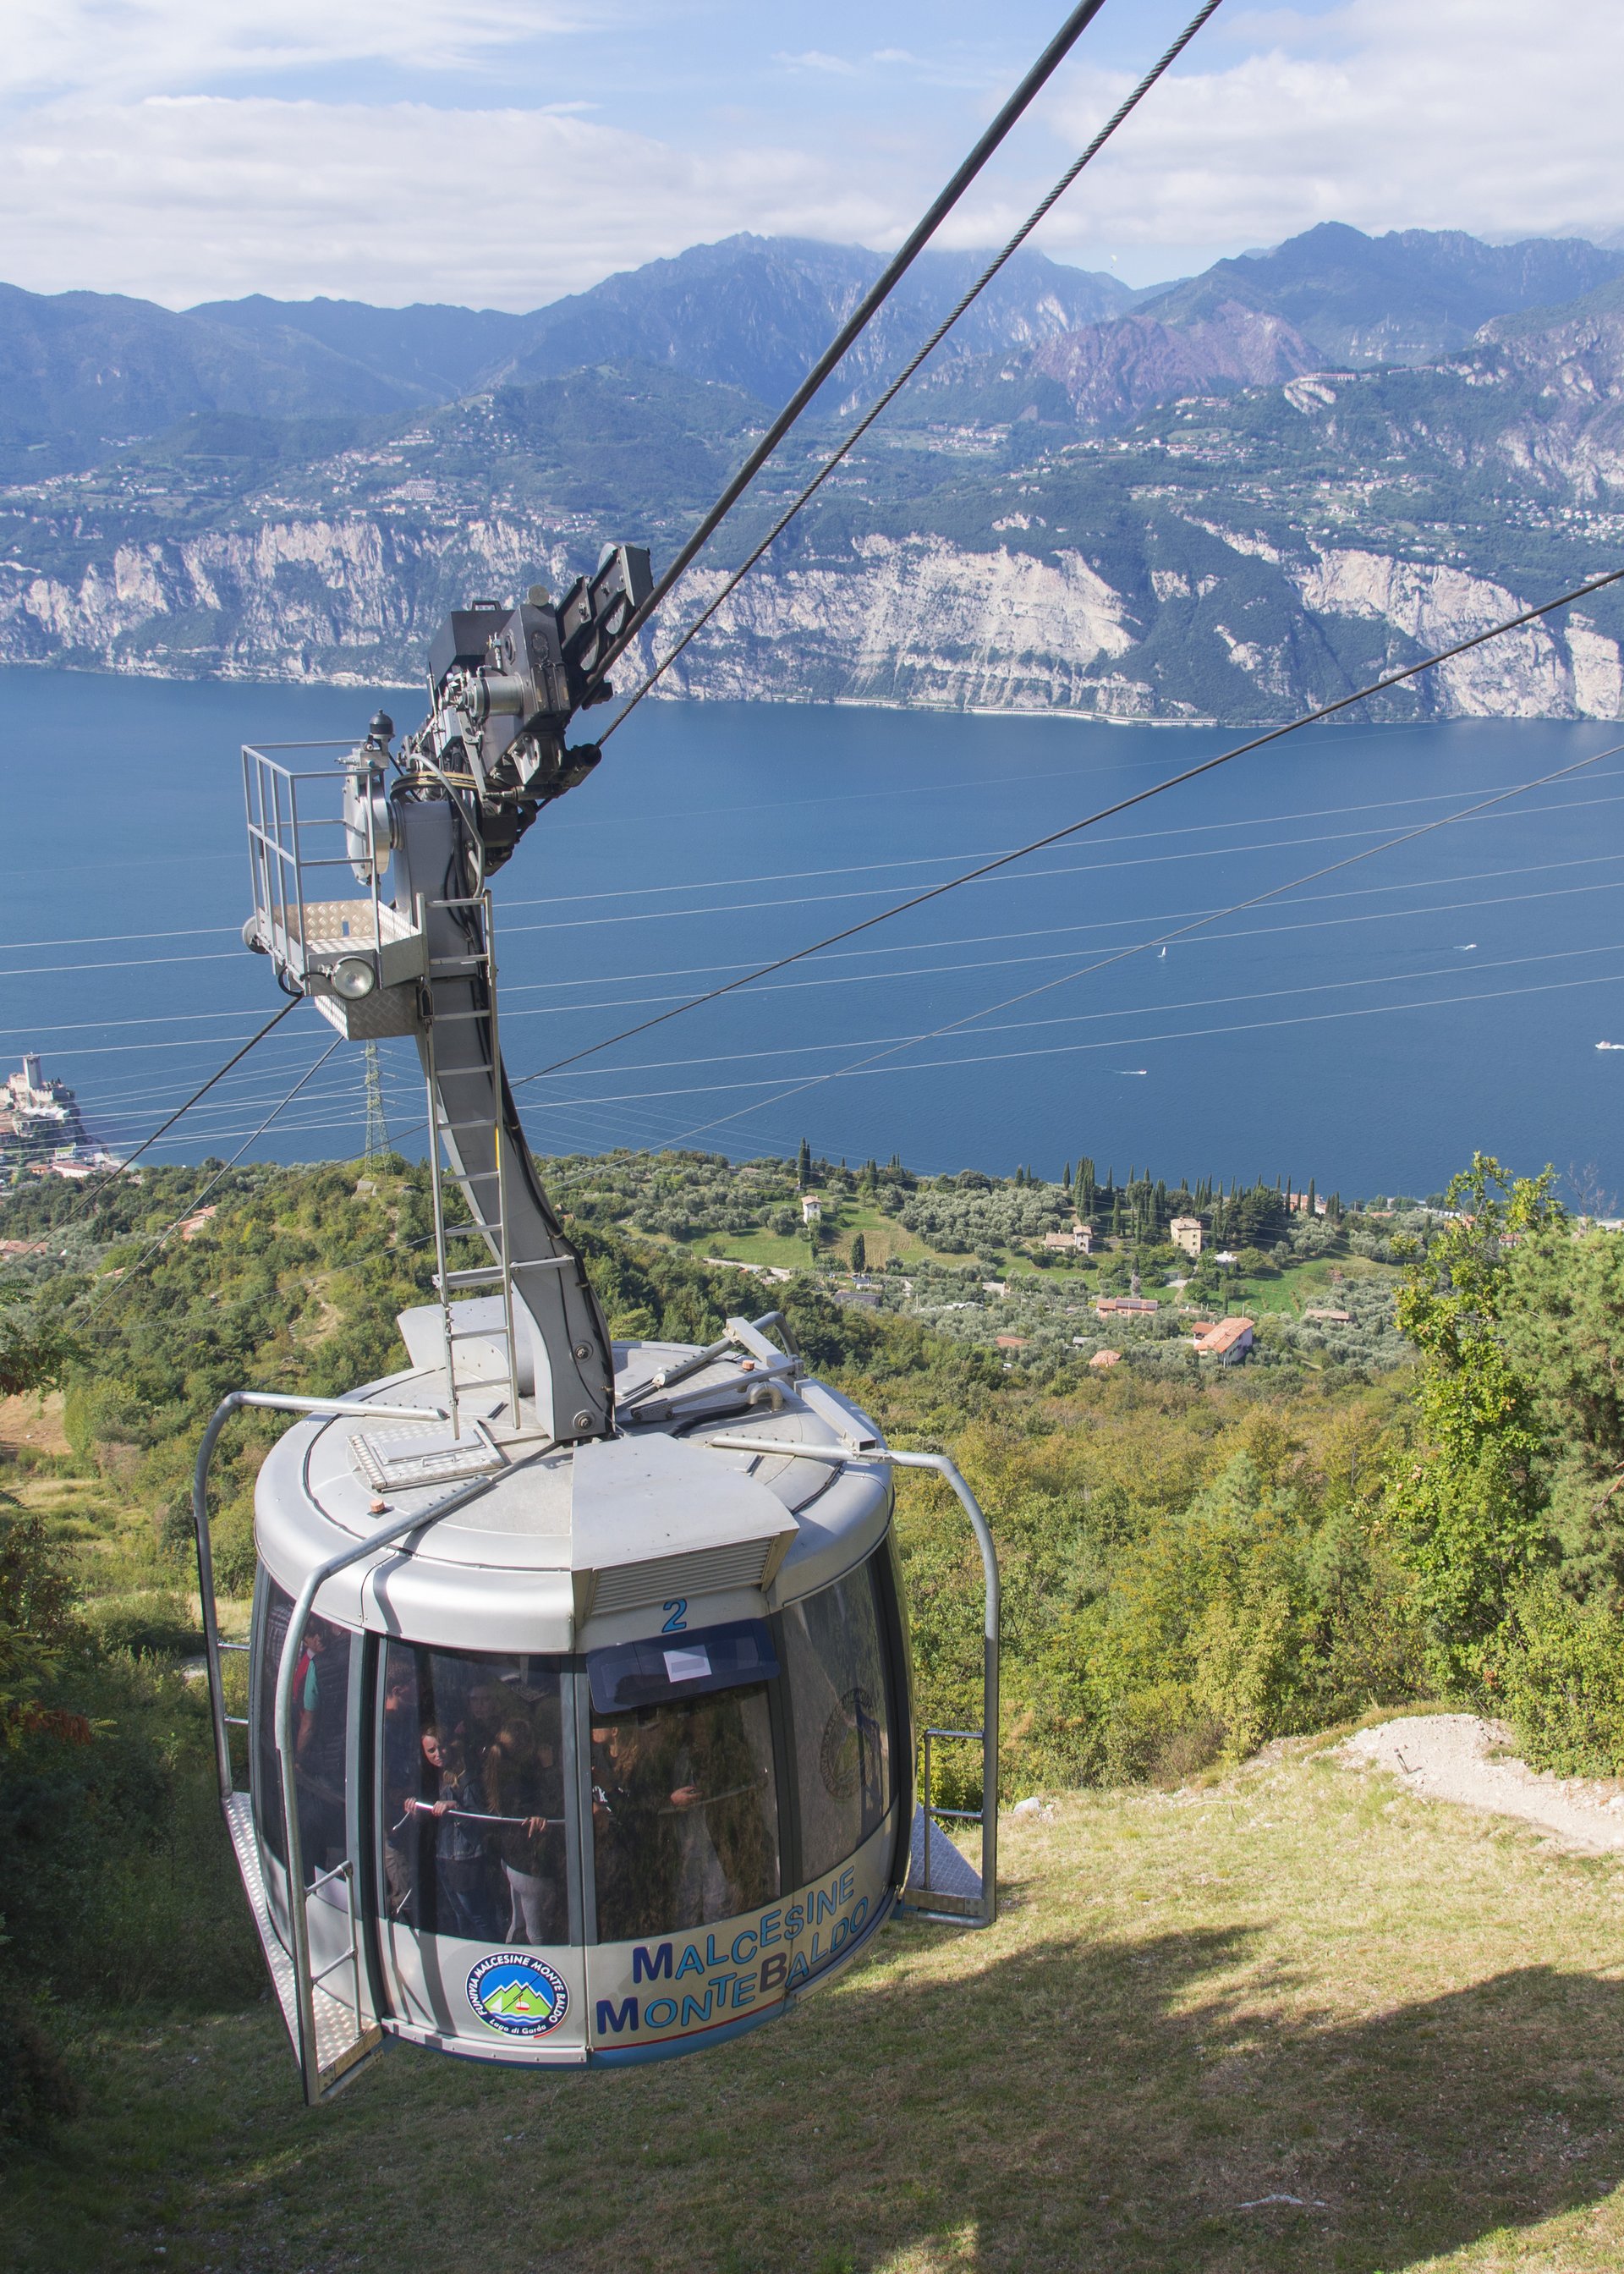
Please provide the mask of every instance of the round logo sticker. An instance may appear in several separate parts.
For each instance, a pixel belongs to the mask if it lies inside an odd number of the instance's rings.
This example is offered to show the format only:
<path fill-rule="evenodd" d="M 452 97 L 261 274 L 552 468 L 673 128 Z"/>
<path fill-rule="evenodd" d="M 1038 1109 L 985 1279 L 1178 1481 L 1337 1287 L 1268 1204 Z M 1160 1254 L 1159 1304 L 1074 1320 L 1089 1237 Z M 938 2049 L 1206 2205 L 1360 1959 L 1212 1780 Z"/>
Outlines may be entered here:
<path fill-rule="evenodd" d="M 505 1952 L 486 1956 L 476 1964 L 467 1978 L 467 1994 L 471 2007 L 483 2021 L 511 2036 L 538 2037 L 556 2029 L 568 2010 L 568 1985 L 551 1966 L 526 1953 Z"/>

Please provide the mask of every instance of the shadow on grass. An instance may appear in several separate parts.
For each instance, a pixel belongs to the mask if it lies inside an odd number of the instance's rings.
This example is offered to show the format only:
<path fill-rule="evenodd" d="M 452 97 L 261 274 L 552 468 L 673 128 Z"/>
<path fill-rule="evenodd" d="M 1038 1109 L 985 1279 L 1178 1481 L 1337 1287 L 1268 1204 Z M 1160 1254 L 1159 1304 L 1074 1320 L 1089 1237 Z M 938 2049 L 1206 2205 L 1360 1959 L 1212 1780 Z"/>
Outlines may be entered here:
<path fill-rule="evenodd" d="M 985 1965 L 969 1943 L 958 1984 L 852 1984 L 828 2020 L 854 2053 L 866 2047 L 864 2097 L 891 2127 L 893 2181 L 898 2135 L 907 2138 L 908 2183 L 884 2195 L 852 2170 L 837 2171 L 828 2198 L 829 2242 L 857 2269 L 951 2234 L 954 2266 L 1136 2270 L 1336 2270 L 1380 2274 L 1599 2202 L 1624 2179 L 1620 2080 L 1624 2077 L 1624 1985 L 1588 1974 L 1530 1966 L 1356 2023 L 1291 2007 L 1289 1978 L 1259 1971 L 1247 1933 L 1221 1931 L 1103 1944 L 1051 1942 Z M 907 2193 L 925 2186 L 913 2217 Z"/>
<path fill-rule="evenodd" d="M 1383 2274 L 1600 2202 L 1624 2178 L 1624 1984 L 1536 1965 L 1356 2022 L 1305 2009 L 1297 1981 L 1260 1962 L 1257 1934 L 1239 1929 L 1100 1940 L 1058 1938 L 1004 1955 L 992 1939 L 964 1939 L 948 1979 L 931 1930 L 888 1931 L 878 1962 L 781 2022 L 691 2061 L 628 2071 L 546 2076 L 440 2060 L 403 2049 L 319 2115 L 300 2109 L 290 2061 L 268 2014 L 223 2017 L 215 2029 L 169 2023 L 160 2048 L 121 2047 L 84 2118 L 20 2165 L 19 2265 L 34 2270 L 142 2263 L 156 2215 L 172 2270 L 325 2265 L 482 2274 L 869 2274 L 883 2267 L 1091 2274 Z M 1603 2269 L 1617 2263 L 1598 2236 L 1563 2266 Z M 79 2201 L 87 2157 L 99 2177 L 94 2218 Z"/>

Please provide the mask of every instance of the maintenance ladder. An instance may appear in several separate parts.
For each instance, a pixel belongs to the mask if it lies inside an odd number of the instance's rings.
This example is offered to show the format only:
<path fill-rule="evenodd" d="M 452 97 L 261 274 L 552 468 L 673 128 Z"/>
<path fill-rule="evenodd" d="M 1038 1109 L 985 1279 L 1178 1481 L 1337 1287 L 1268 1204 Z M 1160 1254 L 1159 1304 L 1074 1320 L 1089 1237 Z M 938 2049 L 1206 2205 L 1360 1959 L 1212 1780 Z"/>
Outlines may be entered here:
<path fill-rule="evenodd" d="M 428 956 L 427 979 L 432 1007 L 424 1050 L 430 1133 L 429 1157 L 436 1260 L 434 1283 L 441 1314 L 448 1404 L 454 1435 L 462 1437 L 455 1352 L 459 1342 L 498 1343 L 506 1360 L 512 1427 L 521 1426 L 518 1356 L 505 1176 L 501 1075 L 492 900 L 488 888 L 477 895 L 432 900 L 429 907 L 474 930 L 477 944 L 461 953 Z M 464 1122 L 449 1118 L 442 1105 L 434 1036 L 439 1025 L 485 1021 L 489 1054 L 485 1061 L 457 1064 L 455 1074 L 488 1076 L 493 1109 L 489 1116 Z M 500 1295 L 500 1325 L 458 1329 L 452 1308 L 458 1297 L 477 1290 L 493 1290 Z M 452 1269 L 447 1260 L 447 1239 L 482 1231 L 497 1251 L 487 1264 Z M 447 1226 L 446 1183 L 447 1171 L 463 1191 L 477 1224 Z M 466 1007 L 441 1007 L 441 996 L 459 997 L 464 988 L 470 999 Z M 487 1156 L 490 1167 L 470 1165 L 467 1156 Z"/>

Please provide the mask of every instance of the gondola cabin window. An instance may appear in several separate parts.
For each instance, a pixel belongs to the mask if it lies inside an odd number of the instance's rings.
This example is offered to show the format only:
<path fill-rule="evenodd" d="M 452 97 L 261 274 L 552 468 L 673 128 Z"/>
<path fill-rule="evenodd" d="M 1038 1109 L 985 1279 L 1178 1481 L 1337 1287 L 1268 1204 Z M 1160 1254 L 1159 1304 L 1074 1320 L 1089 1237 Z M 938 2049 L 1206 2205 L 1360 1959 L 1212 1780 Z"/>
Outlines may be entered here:
<path fill-rule="evenodd" d="M 764 1621 L 744 1622 L 592 1652 L 587 1659 L 591 1699 L 591 1814 L 598 1940 L 605 1943 L 695 1927 L 739 1915 L 773 1900 L 780 1892 L 780 1845 L 769 1685 L 778 1680 L 778 1661 Z"/>
<path fill-rule="evenodd" d="M 888 1685 L 871 1563 L 863 1564 L 831 1586 L 790 1605 L 784 1615 L 784 1632 L 793 1708 L 803 1879 L 814 1879 L 852 1856 L 881 1825 L 892 1801 Z"/>
<path fill-rule="evenodd" d="M 391 1640 L 383 1663 L 379 1747 L 383 1896 L 391 1918 L 416 1931 L 528 1946 L 567 1942 L 568 1932 L 560 1668 L 556 1660 L 445 1651 Z"/>
<path fill-rule="evenodd" d="M 298 1661 L 293 1671 L 293 1717 L 295 1781 L 304 1883 L 307 1886 L 343 1862 L 347 1845 L 346 1747 L 352 1638 L 349 1631 L 313 1614 L 308 1620 Z M 274 1718 L 276 1685 L 292 1608 L 291 1598 L 267 1577 L 260 1633 L 256 1740 L 261 1836 L 278 1862 L 286 1864 L 281 1768 L 275 1744 Z"/>

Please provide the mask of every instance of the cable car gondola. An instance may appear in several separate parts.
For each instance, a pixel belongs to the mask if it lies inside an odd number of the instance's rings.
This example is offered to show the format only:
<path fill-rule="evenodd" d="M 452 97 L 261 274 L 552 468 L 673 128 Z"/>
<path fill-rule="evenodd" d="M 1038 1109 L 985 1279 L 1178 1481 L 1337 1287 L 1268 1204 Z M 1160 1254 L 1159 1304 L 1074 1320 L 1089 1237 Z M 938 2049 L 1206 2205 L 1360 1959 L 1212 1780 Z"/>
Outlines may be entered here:
<path fill-rule="evenodd" d="M 602 659 L 651 588 L 647 554 L 620 546 L 555 606 L 538 586 L 521 606 L 455 611 L 431 647 L 431 714 L 398 748 L 382 713 L 358 748 L 244 750 L 253 907 L 244 937 L 347 1039 L 412 1035 L 426 1076 L 438 1300 L 401 1314 L 405 1367 L 337 1400 L 237 1391 L 214 1413 L 197 1457 L 194 1513 L 220 1792 L 241 1876 L 311 2103 L 328 2097 L 393 2037 L 462 2056 L 547 2067 L 625 2064 L 700 2051 L 783 2013 L 865 1948 L 898 1903 L 926 1917 L 989 1924 L 996 1889 L 997 1577 L 987 1524 L 951 1460 L 886 1449 L 870 1419 L 807 1373 L 780 1315 L 734 1320 L 710 1347 L 612 1342 L 581 1261 L 542 1189 L 501 1063 L 489 878 L 544 806 L 588 777 L 599 753 L 564 741 L 574 713 L 598 697 Z M 893 1528 L 893 1468 L 932 1466 L 950 1480 L 974 1526 L 987 1575 L 983 1728 L 917 1733 Z M 257 1579 L 249 1643 L 221 1642 L 212 1588 L 207 1478 L 221 1428 L 245 1405 L 300 1414 L 262 1465 L 255 1492 Z M 929 1745 L 968 1739 L 981 1748 L 981 1810 L 932 1808 Z M 237 1789 L 221 1659 L 232 1647 L 248 1652 L 247 1789 Z M 489 1255 L 473 1269 L 449 1261 L 448 1180 Z M 975 1814 L 982 1830 L 980 1874 L 935 1824 Z M 924 1737 L 925 1792 L 915 1795 L 916 1735 Z"/>

